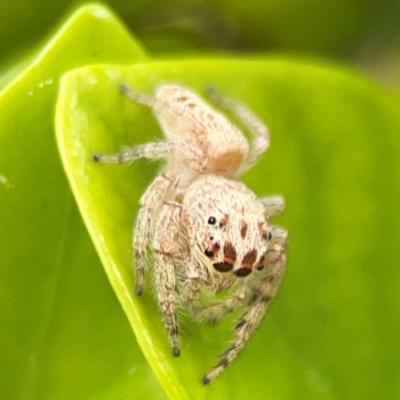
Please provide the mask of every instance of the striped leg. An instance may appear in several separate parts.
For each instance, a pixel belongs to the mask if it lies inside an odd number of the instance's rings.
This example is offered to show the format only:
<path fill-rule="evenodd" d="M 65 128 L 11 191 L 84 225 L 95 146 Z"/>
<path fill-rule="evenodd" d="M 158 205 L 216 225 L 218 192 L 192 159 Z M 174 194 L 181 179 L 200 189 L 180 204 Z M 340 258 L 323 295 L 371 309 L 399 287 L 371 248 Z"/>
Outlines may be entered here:
<path fill-rule="evenodd" d="M 203 384 L 209 384 L 230 365 L 244 347 L 247 342 L 259 325 L 267 310 L 272 300 L 277 293 L 284 275 L 285 269 L 286 256 L 285 252 L 287 244 L 287 232 L 280 228 L 272 227 L 272 237 L 270 250 L 267 252 L 265 264 L 268 273 L 254 290 L 253 296 L 243 315 L 239 320 L 234 329 L 235 338 L 232 344 L 222 355 L 218 364 L 207 373 L 203 378 Z"/>

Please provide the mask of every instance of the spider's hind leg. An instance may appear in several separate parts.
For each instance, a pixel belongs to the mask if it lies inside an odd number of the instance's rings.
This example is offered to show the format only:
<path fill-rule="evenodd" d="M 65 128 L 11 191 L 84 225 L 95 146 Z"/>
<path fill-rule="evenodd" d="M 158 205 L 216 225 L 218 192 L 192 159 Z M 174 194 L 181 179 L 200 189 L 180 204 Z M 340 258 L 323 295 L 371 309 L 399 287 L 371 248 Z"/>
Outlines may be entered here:
<path fill-rule="evenodd" d="M 264 124 L 246 105 L 235 99 L 221 95 L 214 87 L 209 87 L 207 91 L 208 95 L 214 103 L 218 105 L 222 108 L 232 112 L 246 128 L 250 131 L 253 136 L 253 140 L 250 147 L 250 151 L 247 158 L 239 171 L 239 176 L 248 170 L 259 160 L 262 155 L 270 147 L 270 136 L 268 128 Z"/>

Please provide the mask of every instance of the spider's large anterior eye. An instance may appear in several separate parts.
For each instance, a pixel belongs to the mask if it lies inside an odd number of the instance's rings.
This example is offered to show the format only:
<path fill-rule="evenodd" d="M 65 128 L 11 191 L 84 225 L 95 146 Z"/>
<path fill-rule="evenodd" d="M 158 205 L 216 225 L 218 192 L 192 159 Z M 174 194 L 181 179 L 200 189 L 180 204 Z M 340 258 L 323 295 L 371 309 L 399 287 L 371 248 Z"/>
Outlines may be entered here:
<path fill-rule="evenodd" d="M 210 218 L 209 216 L 208 223 L 208 224 L 213 225 L 216 223 L 216 218 L 212 216 Z"/>
<path fill-rule="evenodd" d="M 233 269 L 233 264 L 225 262 L 220 262 L 218 263 L 214 263 L 213 266 L 217 271 L 222 272 L 227 272 Z"/>

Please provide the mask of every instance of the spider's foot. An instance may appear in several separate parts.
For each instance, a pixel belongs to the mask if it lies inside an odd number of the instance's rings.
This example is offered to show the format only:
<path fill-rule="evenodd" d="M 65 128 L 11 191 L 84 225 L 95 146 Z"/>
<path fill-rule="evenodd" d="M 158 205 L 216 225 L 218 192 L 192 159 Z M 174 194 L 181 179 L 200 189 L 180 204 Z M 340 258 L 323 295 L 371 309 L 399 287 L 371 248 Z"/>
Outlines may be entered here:
<path fill-rule="evenodd" d="M 142 296 L 143 294 L 143 289 L 140 285 L 140 287 L 135 287 L 135 288 L 134 292 L 136 296 Z"/>
<path fill-rule="evenodd" d="M 202 381 L 204 385 L 209 385 L 214 382 L 214 381 L 216 378 L 222 371 L 217 368 L 213 368 L 212 370 L 207 373 L 203 376 Z"/>
<path fill-rule="evenodd" d="M 92 154 L 92 160 L 96 162 L 100 162 L 101 158 L 101 154 L 97 153 L 93 153 L 95 154 Z"/>
<path fill-rule="evenodd" d="M 131 90 L 128 85 L 123 83 L 119 85 L 119 91 L 124 94 L 128 94 L 127 93 L 131 92 Z"/>
<path fill-rule="evenodd" d="M 95 153 L 91 155 L 92 160 L 99 163 L 112 164 L 119 164 L 127 161 L 126 160 L 125 153 L 121 152 L 122 153 L 112 154 L 105 154 Z"/>
<path fill-rule="evenodd" d="M 180 351 L 179 347 L 175 346 L 174 346 L 172 350 L 173 356 L 175 357 L 179 357 L 180 355 Z"/>

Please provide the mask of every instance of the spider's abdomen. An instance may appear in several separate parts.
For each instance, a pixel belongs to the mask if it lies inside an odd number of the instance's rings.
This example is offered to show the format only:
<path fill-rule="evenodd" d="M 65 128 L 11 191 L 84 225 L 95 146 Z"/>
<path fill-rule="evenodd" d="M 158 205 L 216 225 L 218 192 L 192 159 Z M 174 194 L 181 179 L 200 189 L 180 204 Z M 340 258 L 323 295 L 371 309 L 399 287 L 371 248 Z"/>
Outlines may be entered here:
<path fill-rule="evenodd" d="M 155 107 L 156 115 L 163 130 L 168 140 L 175 142 L 184 141 L 199 148 L 207 155 L 208 163 L 206 172 L 211 172 L 218 175 L 233 176 L 247 156 L 249 149 L 247 140 L 241 131 L 237 128 L 221 114 L 215 111 L 191 91 L 178 85 L 163 85 L 155 93 L 158 102 Z"/>

